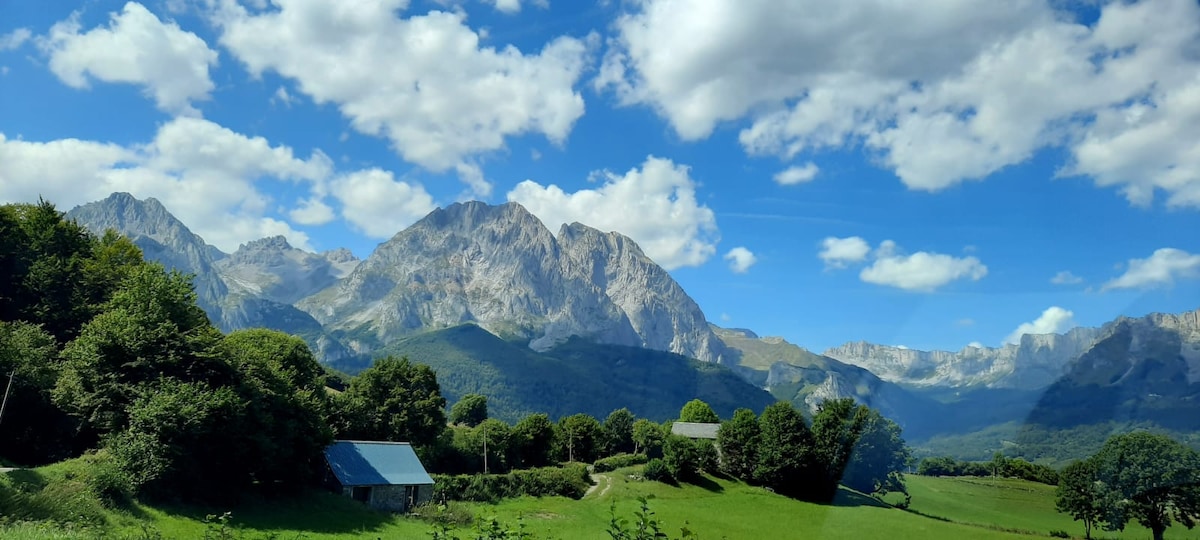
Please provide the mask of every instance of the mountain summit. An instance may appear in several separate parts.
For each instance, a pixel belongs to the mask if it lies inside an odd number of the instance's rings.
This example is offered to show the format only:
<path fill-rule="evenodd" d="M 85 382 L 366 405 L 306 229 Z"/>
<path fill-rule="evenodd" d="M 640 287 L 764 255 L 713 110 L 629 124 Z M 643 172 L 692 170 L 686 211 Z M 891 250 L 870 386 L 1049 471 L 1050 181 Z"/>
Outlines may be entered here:
<path fill-rule="evenodd" d="M 297 303 L 328 328 L 342 331 L 358 350 L 372 349 L 405 335 L 472 322 L 499 336 L 527 341 L 534 350 L 547 350 L 575 335 L 608 344 L 644 347 L 676 353 L 705 361 L 720 361 L 723 350 L 696 304 L 667 273 L 647 258 L 632 240 L 616 233 L 604 233 L 578 223 L 564 226 L 556 238 L 544 224 L 516 202 L 496 206 L 471 201 L 440 208 L 387 241 L 337 284 Z"/>

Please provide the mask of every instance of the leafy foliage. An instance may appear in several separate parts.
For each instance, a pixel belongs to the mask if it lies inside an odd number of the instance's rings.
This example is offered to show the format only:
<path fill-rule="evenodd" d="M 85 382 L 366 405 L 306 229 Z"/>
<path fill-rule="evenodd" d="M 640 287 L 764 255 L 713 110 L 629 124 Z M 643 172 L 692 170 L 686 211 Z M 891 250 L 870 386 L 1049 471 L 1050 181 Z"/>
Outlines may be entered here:
<path fill-rule="evenodd" d="M 662 447 L 665 439 L 665 431 L 661 425 L 644 418 L 635 421 L 632 427 L 631 437 L 635 444 L 635 452 L 640 452 L 648 456 L 653 457 L 661 456 Z"/>
<path fill-rule="evenodd" d="M 801 497 L 813 494 L 807 489 L 815 484 L 816 466 L 812 434 L 802 415 L 788 402 L 779 402 L 766 408 L 760 417 L 760 440 L 757 462 L 754 473 L 754 481 L 785 495 Z"/>
<path fill-rule="evenodd" d="M 633 439 L 633 426 L 636 420 L 632 412 L 625 407 L 611 412 L 603 423 L 602 428 L 604 440 L 605 452 L 610 455 L 633 452 L 635 445 Z"/>
<path fill-rule="evenodd" d="M 738 478 L 752 478 L 757 462 L 757 455 L 761 430 L 755 413 L 751 410 L 743 408 L 735 411 L 732 419 L 724 422 L 718 430 L 717 442 L 721 449 L 722 455 L 722 469 L 729 474 Z"/>
<path fill-rule="evenodd" d="M 1123 530 L 1128 521 L 1135 519 L 1151 530 L 1156 540 L 1161 540 L 1166 529 L 1174 520 L 1191 529 L 1200 515 L 1200 454 L 1167 437 L 1143 432 L 1113 436 L 1094 457 L 1097 478 L 1104 485 L 1101 498 L 1106 507 L 1104 521 L 1108 529 Z"/>
<path fill-rule="evenodd" d="M 708 404 L 699 399 L 693 399 L 685 404 L 680 412 L 679 421 L 684 422 L 707 423 L 719 423 L 720 419 Z"/>
<path fill-rule="evenodd" d="M 452 407 L 450 413 L 450 422 L 453 424 L 460 424 L 473 427 L 478 425 L 488 418 L 487 397 L 480 394 L 470 393 L 461 397 Z"/>
<path fill-rule="evenodd" d="M 593 470 L 598 473 L 609 472 L 621 468 L 648 463 L 648 458 L 643 454 L 618 454 L 597 460 L 593 465 Z"/>
<path fill-rule="evenodd" d="M 410 442 L 416 445 L 427 445 L 435 441 L 445 425 L 445 399 L 441 395 L 436 376 L 428 366 L 410 363 L 407 358 L 386 357 L 375 362 L 373 366 L 355 377 L 348 388 L 335 403 L 335 422 L 338 437 L 357 439 Z"/>
<path fill-rule="evenodd" d="M 578 499 L 582 497 L 590 484 L 586 466 L 581 463 L 573 463 L 558 467 L 547 467 L 534 469 L 516 470 L 506 474 L 477 475 L 433 475 L 435 482 L 434 499 L 440 501 L 461 501 L 494 502 L 504 498 L 524 496 L 561 496 Z"/>
<path fill-rule="evenodd" d="M 1056 493 L 1056 507 L 1058 511 L 1069 514 L 1074 520 L 1083 522 L 1085 529 L 1085 538 L 1091 540 L 1091 532 L 1103 519 L 1105 510 L 1102 486 L 1099 482 L 1095 460 L 1088 459 L 1075 462 L 1065 467 L 1060 474 L 1060 480 Z"/>
<path fill-rule="evenodd" d="M 512 428 L 511 435 L 510 454 L 512 463 L 521 468 L 543 467 L 550 464 L 553 458 L 555 437 L 555 427 L 546 414 L 540 413 L 525 417 Z"/>
<path fill-rule="evenodd" d="M 558 432 L 562 447 L 566 450 L 565 460 L 571 462 L 591 462 L 595 460 L 602 433 L 599 422 L 588 414 L 580 413 L 561 419 L 558 425 Z"/>

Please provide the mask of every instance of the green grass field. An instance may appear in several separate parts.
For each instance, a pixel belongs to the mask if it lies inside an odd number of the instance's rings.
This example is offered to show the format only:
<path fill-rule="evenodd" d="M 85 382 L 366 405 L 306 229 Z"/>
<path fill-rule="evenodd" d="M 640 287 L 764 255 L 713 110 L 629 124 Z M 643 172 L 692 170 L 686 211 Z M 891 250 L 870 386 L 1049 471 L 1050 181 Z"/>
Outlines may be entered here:
<path fill-rule="evenodd" d="M 1053 530 L 1062 530 L 1078 537 L 1083 537 L 1083 525 L 1056 511 L 1054 505 L 1054 486 L 1012 479 L 999 479 L 968 477 L 928 477 L 909 475 L 906 482 L 912 497 L 911 510 L 928 516 L 984 526 L 1033 532 L 1044 535 Z M 1124 532 L 1098 531 L 1094 536 L 1106 538 L 1138 539 L 1151 537 L 1150 531 L 1132 522 Z M 1167 539 L 1200 539 L 1200 529 L 1190 530 L 1177 525 L 1166 532 Z"/>
<path fill-rule="evenodd" d="M 703 539 L 876 538 L 928 540 L 972 538 L 987 539 L 1048 537 L 1051 530 L 1063 530 L 1081 538 L 1082 525 L 1053 510 L 1053 487 L 1024 481 L 1000 479 L 907 477 L 913 497 L 911 511 L 898 510 L 846 490 L 833 505 L 819 505 L 791 500 L 743 483 L 708 477 L 702 485 L 673 486 L 629 479 L 632 468 L 599 475 L 599 484 L 580 501 L 557 497 L 511 499 L 497 504 L 464 504 L 477 518 L 494 518 L 514 526 L 518 519 L 538 538 L 582 539 L 603 538 L 610 519 L 610 506 L 615 503 L 619 517 L 631 519 L 639 496 L 651 497 L 649 505 L 672 538 L 685 526 Z M 206 515 L 232 511 L 229 526 L 239 540 L 276 539 L 427 538 L 432 526 L 424 521 L 374 512 L 345 498 L 317 491 L 293 498 L 266 502 L 249 501 L 233 509 L 134 505 L 129 510 L 105 511 L 76 484 L 78 469 L 69 463 L 0 475 L 0 510 L 12 521 L 21 518 L 2 505 L 24 489 L 27 494 L 38 483 L 51 492 L 36 501 L 40 509 L 58 516 L 88 515 L 92 525 L 72 531 L 36 525 L 6 525 L 0 516 L 0 537 L 27 540 L 67 540 L 102 537 L 107 539 L 202 538 L 216 526 L 204 523 Z M 1100 532 L 1099 537 L 1129 539 L 1149 538 L 1149 532 L 1135 525 L 1123 533 Z M 1200 532 L 1175 527 L 1166 532 L 1169 539 L 1200 539 Z M 460 537 L 471 538 L 469 526 L 458 532 Z"/>

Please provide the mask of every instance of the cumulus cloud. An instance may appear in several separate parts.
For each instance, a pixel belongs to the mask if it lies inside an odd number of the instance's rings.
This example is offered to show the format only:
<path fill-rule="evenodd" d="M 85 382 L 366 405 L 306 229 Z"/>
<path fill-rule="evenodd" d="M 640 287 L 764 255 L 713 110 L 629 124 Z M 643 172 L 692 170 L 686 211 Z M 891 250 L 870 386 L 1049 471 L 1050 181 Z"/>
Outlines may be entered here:
<path fill-rule="evenodd" d="M 77 15 L 55 24 L 41 41 L 42 48 L 50 55 L 49 68 L 62 82 L 75 88 L 87 88 L 91 79 L 112 83 L 127 83 L 141 86 L 146 95 L 154 100 L 158 108 L 169 113 L 198 114 L 191 102 L 207 99 L 214 86 L 209 76 L 209 68 L 217 65 L 218 54 L 194 33 L 183 31 L 175 22 L 164 22 L 140 4 L 129 1 L 120 13 L 112 13 L 109 25 L 83 32 Z"/>
<path fill-rule="evenodd" d="M 342 216 L 357 229 L 374 238 L 389 238 L 435 209 L 432 198 L 422 186 L 396 180 L 391 172 L 375 168 L 343 176 L 332 182 L 331 192 L 342 204 Z"/>
<path fill-rule="evenodd" d="M 978 281 L 987 275 L 987 267 L 975 257 L 956 257 L 939 253 L 917 252 L 910 255 L 899 254 L 891 248 L 877 256 L 873 263 L 860 272 L 860 279 L 865 282 L 919 292 L 931 292 L 953 281 L 964 279 Z M 884 241 L 885 246 L 891 241 Z"/>
<path fill-rule="evenodd" d="M 288 216 L 294 221 L 303 225 L 322 225 L 334 220 L 335 216 L 332 208 L 328 206 L 325 202 L 318 197 L 313 197 L 301 201 L 298 206 L 288 212 Z"/>
<path fill-rule="evenodd" d="M 1080 277 L 1075 275 L 1069 271 L 1060 271 L 1050 279 L 1051 284 L 1062 285 L 1073 285 L 1082 283 L 1084 280 Z"/>
<path fill-rule="evenodd" d="M 604 171 L 595 175 L 604 182 L 600 187 L 568 193 L 555 185 L 543 186 L 530 180 L 523 181 L 507 194 L 507 200 L 520 203 L 553 230 L 563 224 L 579 222 L 601 230 L 620 232 L 636 241 L 645 253 L 658 264 L 669 270 L 685 266 L 698 266 L 715 254 L 719 233 L 714 212 L 697 201 L 695 182 L 690 176 L 688 167 L 666 159 L 649 156 L 640 168 L 634 168 L 622 175 Z"/>
<path fill-rule="evenodd" d="M 871 249 L 867 241 L 860 237 L 855 236 L 846 238 L 828 237 L 822 241 L 822 248 L 817 257 L 826 263 L 827 268 L 843 268 L 850 264 L 865 261 Z"/>
<path fill-rule="evenodd" d="M 980 349 L 984 348 L 984 345 L 980 342 L 976 341 L 972 341 L 966 346 L 970 347 Z"/>
<path fill-rule="evenodd" d="M 0 52 L 8 50 L 14 50 L 18 48 L 28 40 L 32 35 L 31 31 L 27 28 L 18 28 L 5 34 L 0 34 Z"/>
<path fill-rule="evenodd" d="M 481 46 L 480 36 L 465 23 L 465 12 L 431 12 L 405 18 L 397 14 L 409 6 L 406 0 L 349 3 L 338 0 L 276 0 L 268 10 L 250 10 L 232 0 L 223 0 L 211 15 L 221 30 L 220 42 L 255 75 L 271 70 L 296 82 L 295 89 L 318 104 L 333 103 L 358 132 L 388 139 L 396 152 L 406 160 L 440 173 L 469 161 L 472 156 L 504 148 L 506 137 L 540 133 L 556 144 L 562 144 L 585 109 L 582 97 L 573 87 L 586 67 L 590 45 L 585 41 L 569 37 L 556 38 L 536 53 L 526 54 L 512 46 L 498 48 Z"/>
<path fill-rule="evenodd" d="M 275 201 L 260 188 L 263 182 L 283 182 L 305 184 L 316 199 L 303 201 L 286 215 L 299 224 L 316 224 L 324 218 L 319 197 L 333 172 L 332 161 L 318 150 L 306 158 L 298 157 L 288 146 L 272 145 L 262 137 L 248 137 L 203 119 L 179 117 L 161 126 L 151 142 L 126 146 L 73 138 L 39 142 L 9 139 L 0 133 L 0 201 L 30 201 L 42 196 L 64 209 L 103 198 L 116 191 L 129 192 L 140 198 L 156 197 L 174 214 L 208 242 L 225 251 L 233 251 L 243 242 L 282 233 L 296 247 L 311 249 L 307 235 L 284 220 L 270 215 L 270 210 L 291 201 Z"/>
<path fill-rule="evenodd" d="M 813 180 L 819 172 L 818 166 L 811 162 L 808 162 L 801 166 L 792 166 L 774 175 L 774 181 L 781 185 L 792 185 L 807 182 Z"/>
<path fill-rule="evenodd" d="M 1168 286 L 1181 279 L 1194 279 L 1200 276 L 1200 254 L 1191 254 L 1183 250 L 1172 248 L 1162 248 L 1154 251 L 1152 255 L 1145 259 L 1131 259 L 1124 274 L 1104 284 L 1102 290 L 1145 288 Z"/>
<path fill-rule="evenodd" d="M 724 255 L 724 259 L 729 262 L 730 269 L 735 273 L 745 273 L 757 262 L 757 258 L 751 251 L 744 247 L 739 246 L 732 249 Z"/>
<path fill-rule="evenodd" d="M 750 120 L 738 138 L 747 153 L 793 160 L 806 153 L 830 149 L 867 150 L 912 189 L 936 191 L 1027 161 L 1044 147 L 1065 148 L 1070 158 L 1062 174 L 1089 176 L 1100 186 L 1115 186 L 1137 205 L 1151 202 L 1156 191 L 1164 192 L 1170 205 L 1200 207 L 1200 55 L 1194 53 L 1200 34 L 1200 5 L 1191 0 L 1151 0 L 1102 3 L 1097 21 L 1079 22 L 1073 13 L 1041 0 L 940 2 L 936 0 L 841 2 L 807 0 L 779 3 L 716 0 L 699 5 L 669 0 L 635 1 L 615 23 L 616 29 L 594 83 L 628 105 L 646 105 L 657 111 L 684 140 L 705 139 L 719 122 Z"/>
<path fill-rule="evenodd" d="M 872 259 L 871 263 L 860 271 L 859 276 L 863 282 L 893 287 L 916 292 L 931 292 L 956 280 L 978 281 L 987 275 L 987 267 L 976 257 L 955 257 L 950 255 L 920 251 L 907 256 L 893 240 L 885 240 L 872 252 L 869 243 L 860 237 L 837 238 L 829 237 L 822 241 L 822 248 L 818 255 L 826 264 L 826 268 L 840 269 Z"/>
<path fill-rule="evenodd" d="M 1004 341 L 1007 344 L 1020 344 L 1021 336 L 1027 334 L 1039 334 L 1062 333 L 1076 326 L 1073 316 L 1073 312 L 1057 306 L 1048 307 L 1036 320 L 1020 324 Z"/>

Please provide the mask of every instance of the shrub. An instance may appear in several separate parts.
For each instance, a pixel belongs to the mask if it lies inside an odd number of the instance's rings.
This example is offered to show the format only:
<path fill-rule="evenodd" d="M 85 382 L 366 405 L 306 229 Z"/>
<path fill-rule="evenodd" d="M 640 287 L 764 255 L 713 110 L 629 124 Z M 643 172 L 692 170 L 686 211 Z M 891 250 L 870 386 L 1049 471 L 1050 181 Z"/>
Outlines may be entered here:
<path fill-rule="evenodd" d="M 1071 537 L 1069 533 L 1065 531 L 1061 530 L 1053 530 L 1049 532 L 1049 536 L 1057 538 L 1069 538 Z"/>
<path fill-rule="evenodd" d="M 643 469 L 643 476 L 646 480 L 657 481 L 667 483 L 673 483 L 675 479 L 672 475 L 666 464 L 662 459 L 655 458 L 648 461 Z"/>
<path fill-rule="evenodd" d="M 620 454 L 601 459 L 596 461 L 593 466 L 593 470 L 598 473 L 609 472 L 620 468 L 647 463 L 648 459 L 646 455 L 642 454 Z"/>
<path fill-rule="evenodd" d="M 461 501 L 494 502 L 504 498 L 523 496 L 562 496 L 577 499 L 581 498 L 590 485 L 586 466 L 578 462 L 558 467 L 550 467 L 513 471 L 507 474 L 491 475 L 433 475 L 435 482 L 434 499 L 440 501 Z"/>
<path fill-rule="evenodd" d="M 411 514 L 420 519 L 433 523 L 459 527 L 470 525 L 476 520 L 468 507 L 458 502 L 448 502 L 443 504 L 437 504 L 425 503 L 411 510 Z"/>

